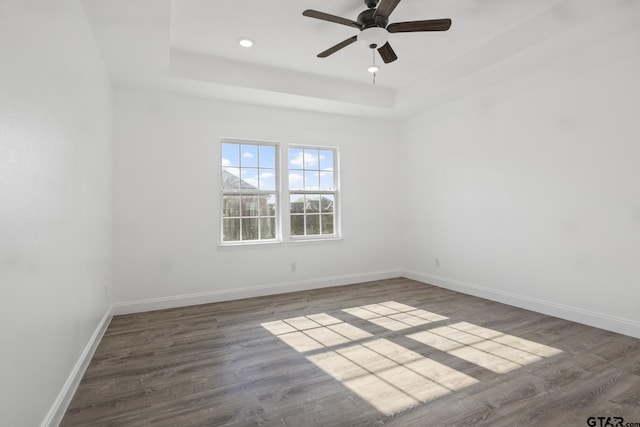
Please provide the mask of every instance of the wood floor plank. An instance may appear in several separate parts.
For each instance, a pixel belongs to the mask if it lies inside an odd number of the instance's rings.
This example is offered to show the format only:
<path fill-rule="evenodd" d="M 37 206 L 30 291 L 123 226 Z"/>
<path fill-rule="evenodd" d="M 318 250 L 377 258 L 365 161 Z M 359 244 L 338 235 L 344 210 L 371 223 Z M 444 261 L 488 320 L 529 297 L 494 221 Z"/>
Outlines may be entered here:
<path fill-rule="evenodd" d="M 61 426 L 373 426 L 459 426 L 586 425 L 589 416 L 621 416 L 628 422 L 640 422 L 640 340 L 405 279 L 396 279 L 113 317 L 63 419 Z"/>

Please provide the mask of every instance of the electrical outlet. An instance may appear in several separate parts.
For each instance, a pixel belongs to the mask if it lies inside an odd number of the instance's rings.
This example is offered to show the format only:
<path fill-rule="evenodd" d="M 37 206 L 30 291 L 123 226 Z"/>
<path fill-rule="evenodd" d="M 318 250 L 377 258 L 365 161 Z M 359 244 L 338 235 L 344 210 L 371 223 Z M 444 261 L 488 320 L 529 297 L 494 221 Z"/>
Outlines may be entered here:
<path fill-rule="evenodd" d="M 296 272 L 297 270 L 297 263 L 295 262 L 291 262 L 290 267 L 290 271 L 292 272 Z"/>

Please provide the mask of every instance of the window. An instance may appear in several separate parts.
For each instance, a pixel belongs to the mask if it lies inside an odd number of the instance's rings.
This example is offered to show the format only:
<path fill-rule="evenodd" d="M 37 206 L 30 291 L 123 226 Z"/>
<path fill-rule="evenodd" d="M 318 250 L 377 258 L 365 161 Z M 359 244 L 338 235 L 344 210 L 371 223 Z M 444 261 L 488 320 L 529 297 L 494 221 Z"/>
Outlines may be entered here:
<path fill-rule="evenodd" d="M 338 237 L 337 206 L 337 154 L 335 149 L 330 149 L 314 147 L 292 147 L 288 149 L 289 167 L 290 225 L 290 235 L 293 240 L 317 238 Z"/>
<path fill-rule="evenodd" d="M 244 242 L 275 241 L 279 235 L 278 206 L 278 148 L 275 144 L 238 142 L 222 140 L 222 169 L 222 217 L 221 234 L 223 243 Z"/>
<path fill-rule="evenodd" d="M 338 157 L 336 149 L 320 147 L 291 146 L 280 154 L 278 144 L 263 142 L 221 139 L 221 220 L 220 225 L 221 245 L 234 245 L 281 242 L 283 238 L 295 241 L 330 239 L 339 237 L 338 182 Z M 288 173 L 288 188 L 284 188 L 287 181 L 281 183 L 279 176 Z M 279 193 L 288 189 L 284 196 Z"/>

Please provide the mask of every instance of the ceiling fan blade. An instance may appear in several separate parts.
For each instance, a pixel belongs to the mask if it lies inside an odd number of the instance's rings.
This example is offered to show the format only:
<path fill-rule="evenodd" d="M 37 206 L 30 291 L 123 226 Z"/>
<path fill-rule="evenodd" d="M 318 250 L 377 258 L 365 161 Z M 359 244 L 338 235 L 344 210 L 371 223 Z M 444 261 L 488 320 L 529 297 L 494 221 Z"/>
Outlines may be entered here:
<path fill-rule="evenodd" d="M 348 19 L 318 11 L 308 9 L 303 12 L 303 16 L 311 17 L 314 18 L 326 21 L 340 24 L 348 26 L 355 28 L 361 29 L 361 25 L 356 22 Z"/>
<path fill-rule="evenodd" d="M 385 63 L 390 63 L 398 59 L 398 58 L 391 46 L 388 42 L 378 49 L 379 53 Z"/>
<path fill-rule="evenodd" d="M 326 50 L 317 55 L 317 57 L 324 58 L 328 57 L 329 56 L 347 46 L 357 41 L 357 36 L 354 36 L 350 38 L 345 40 Z"/>
<path fill-rule="evenodd" d="M 399 4 L 400 0 L 381 0 L 375 12 L 375 16 L 382 16 L 388 18 L 395 8 Z"/>
<path fill-rule="evenodd" d="M 387 31 L 391 33 L 404 32 L 440 31 L 447 31 L 451 27 L 452 19 L 437 19 L 433 20 L 412 21 L 388 24 Z"/>

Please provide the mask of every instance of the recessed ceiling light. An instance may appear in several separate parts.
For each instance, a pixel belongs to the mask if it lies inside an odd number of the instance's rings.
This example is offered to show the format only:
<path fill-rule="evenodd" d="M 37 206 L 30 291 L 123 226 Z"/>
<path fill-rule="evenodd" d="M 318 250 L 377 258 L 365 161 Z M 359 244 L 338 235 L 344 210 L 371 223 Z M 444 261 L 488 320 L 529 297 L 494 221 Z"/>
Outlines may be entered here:
<path fill-rule="evenodd" d="M 251 39 L 247 38 L 242 38 L 238 40 L 238 42 L 242 47 L 246 47 L 247 48 L 252 46 L 253 45 L 253 41 Z"/>
<path fill-rule="evenodd" d="M 368 68 L 368 72 L 373 73 L 375 73 L 379 71 L 379 68 L 376 66 L 372 66 Z"/>

